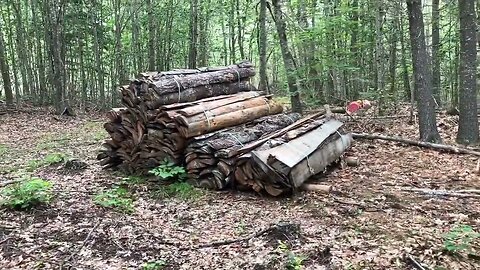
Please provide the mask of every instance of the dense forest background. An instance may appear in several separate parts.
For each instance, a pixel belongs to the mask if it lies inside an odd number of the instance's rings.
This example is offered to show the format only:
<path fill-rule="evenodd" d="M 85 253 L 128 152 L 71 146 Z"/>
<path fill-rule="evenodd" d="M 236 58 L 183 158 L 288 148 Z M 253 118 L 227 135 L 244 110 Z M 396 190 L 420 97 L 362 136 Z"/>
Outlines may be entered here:
<path fill-rule="evenodd" d="M 142 72 L 168 70 L 176 68 L 227 65 L 246 59 L 254 62 L 259 69 L 258 79 L 259 88 L 280 95 L 296 96 L 292 103 L 299 102 L 307 106 L 325 103 L 342 103 L 359 98 L 377 100 L 380 112 L 401 101 L 411 101 L 413 84 L 412 37 L 409 33 L 411 23 L 406 2 L 420 4 L 428 58 L 421 59 L 429 68 L 435 106 L 457 106 L 459 101 L 460 69 L 460 19 L 459 6 L 476 17 L 480 7 L 480 1 L 468 0 L 387 1 L 345 0 L 227 0 L 223 1 L 203 0 L 128 0 L 6 0 L 0 3 L 0 61 L 4 88 L 0 92 L 6 99 L 27 100 L 43 105 L 55 105 L 59 111 L 67 105 L 105 109 L 119 105 L 117 88 Z"/>

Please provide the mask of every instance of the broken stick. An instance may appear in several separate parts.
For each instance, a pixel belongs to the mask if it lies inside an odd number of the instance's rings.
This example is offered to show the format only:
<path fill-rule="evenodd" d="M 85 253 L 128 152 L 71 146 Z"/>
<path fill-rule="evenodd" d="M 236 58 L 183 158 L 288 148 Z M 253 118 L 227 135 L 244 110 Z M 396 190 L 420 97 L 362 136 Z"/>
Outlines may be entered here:
<path fill-rule="evenodd" d="M 441 151 L 445 151 L 450 153 L 463 154 L 467 154 L 480 157 L 480 152 L 464 148 L 448 145 L 432 143 L 427 142 L 417 141 L 409 139 L 405 139 L 400 137 L 369 134 L 361 133 L 352 133 L 352 137 L 355 139 L 366 139 L 373 140 L 378 139 L 382 140 L 398 142 L 407 144 L 415 146 L 427 148 Z"/>

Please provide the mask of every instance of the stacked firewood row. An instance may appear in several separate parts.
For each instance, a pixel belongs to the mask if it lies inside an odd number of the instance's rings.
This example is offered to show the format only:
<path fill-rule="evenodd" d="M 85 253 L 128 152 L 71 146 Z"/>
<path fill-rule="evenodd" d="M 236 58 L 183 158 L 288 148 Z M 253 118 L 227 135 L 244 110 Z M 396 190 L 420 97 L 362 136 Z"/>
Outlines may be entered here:
<path fill-rule="evenodd" d="M 207 67 L 195 69 L 177 69 L 172 71 L 158 72 L 149 72 L 140 74 L 137 78 L 131 81 L 129 85 L 121 87 L 122 103 L 126 106 L 132 108 L 139 108 L 143 111 L 159 109 L 162 105 L 190 102 L 216 96 L 234 94 L 239 92 L 252 91 L 256 90 L 249 80 L 255 75 L 255 70 L 253 64 L 246 61 L 236 64 L 223 67 Z"/>
<path fill-rule="evenodd" d="M 111 139 L 105 142 L 105 150 L 97 157 L 105 167 L 113 167 L 119 165 L 128 172 L 143 172 L 158 165 L 166 159 L 176 164 L 182 163 L 184 151 L 191 138 L 226 128 L 240 125 L 268 115 L 282 113 L 283 107 L 272 100 L 271 96 L 263 95 L 259 92 L 252 91 L 209 98 L 203 100 L 185 103 L 179 103 L 163 106 L 158 109 L 155 115 L 149 115 L 146 122 L 135 110 L 129 108 L 113 111 L 109 113 L 110 122 L 105 124 L 105 129 L 109 132 Z"/>
<path fill-rule="evenodd" d="M 218 190 L 227 188 L 252 189 L 258 192 L 266 192 L 275 196 L 297 189 L 313 175 L 321 172 L 344 153 L 351 143 L 351 136 L 342 130 L 342 123 L 330 117 L 333 110 L 327 109 L 305 118 L 295 113 L 285 114 L 281 105 L 273 101 L 272 96 L 257 91 L 249 82 L 249 78 L 256 74 L 251 62 L 243 62 L 234 65 L 223 67 L 175 70 L 164 72 L 149 72 L 141 74 L 127 86 L 121 87 L 122 102 L 126 107 L 112 110 L 107 115 L 109 121 L 103 125 L 110 136 L 97 158 L 104 168 L 118 167 L 129 173 L 146 173 L 166 160 L 178 165 L 185 165 L 190 180 L 197 186 Z"/>
<path fill-rule="evenodd" d="M 237 157 L 229 154 L 241 148 L 245 145 L 262 137 L 296 122 L 301 116 L 297 113 L 290 114 L 278 114 L 263 117 L 243 125 L 221 130 L 217 132 L 197 137 L 187 146 L 185 153 L 185 159 L 187 172 L 190 179 L 192 179 L 197 186 L 217 190 L 221 190 L 234 185 L 234 180 L 233 173 L 236 167 Z"/>
<path fill-rule="evenodd" d="M 104 148 L 97 157 L 101 165 L 107 168 L 120 166 L 128 172 L 143 172 L 158 165 L 162 161 L 167 158 L 176 163 L 180 163 L 183 159 L 183 151 L 189 138 L 226 127 L 243 123 L 262 116 L 281 112 L 282 108 L 278 105 L 273 103 L 270 96 L 262 96 L 250 82 L 250 78 L 255 75 L 255 69 L 250 62 L 245 61 L 237 64 L 221 67 L 207 67 L 195 69 L 178 69 L 171 71 L 142 73 L 128 85 L 120 88 L 124 108 L 115 109 L 108 113 L 109 122 L 104 125 L 111 138 L 103 144 Z"/>
<path fill-rule="evenodd" d="M 229 152 L 230 157 L 242 154 L 238 159 L 234 172 L 235 184 L 238 189 L 252 189 L 258 192 L 266 191 L 270 195 L 276 196 L 296 190 L 312 176 L 325 171 L 328 166 L 338 160 L 350 146 L 352 141 L 351 135 L 342 130 L 342 123 L 321 112 L 313 116 L 304 118 L 299 121 L 235 151 Z"/>

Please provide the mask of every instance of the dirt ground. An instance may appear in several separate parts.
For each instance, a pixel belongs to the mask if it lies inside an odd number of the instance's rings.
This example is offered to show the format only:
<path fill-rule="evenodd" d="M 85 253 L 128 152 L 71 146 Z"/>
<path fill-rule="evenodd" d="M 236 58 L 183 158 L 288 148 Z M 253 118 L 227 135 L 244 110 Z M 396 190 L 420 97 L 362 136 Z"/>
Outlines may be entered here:
<path fill-rule="evenodd" d="M 80 115 L 74 118 L 56 117 L 42 109 L 33 108 L 27 112 L 0 115 L 0 180 L 5 181 L 28 175 L 50 180 L 54 185 L 55 198 L 50 204 L 27 211 L 0 210 L 0 269 L 324 269 L 480 269 L 480 234 L 465 232 L 459 235 L 454 250 L 447 251 L 446 235 L 459 226 L 467 226 L 480 233 L 480 202 L 478 197 L 458 197 L 416 192 L 411 188 L 424 188 L 438 190 L 480 189 L 480 176 L 475 173 L 478 157 L 443 153 L 391 142 L 371 141 L 356 141 L 346 155 L 359 158 L 362 164 L 357 167 L 334 167 L 316 181 L 334 186 L 336 192 L 327 195 L 304 191 L 287 198 L 271 198 L 255 194 L 231 191 L 217 192 L 207 191 L 194 198 L 173 197 L 165 198 L 156 196 L 154 191 L 158 184 L 149 179 L 145 182 L 125 184 L 134 197 L 133 212 L 125 213 L 96 205 L 93 199 L 95 195 L 126 179 L 121 173 L 102 170 L 95 159 L 97 152 L 107 135 L 102 126 L 105 119 L 98 115 Z M 361 119 L 348 125 L 352 130 L 393 135 L 416 139 L 417 125 L 408 125 L 407 118 L 377 120 Z M 87 168 L 69 170 L 61 163 L 43 167 L 31 160 L 40 160 L 50 153 L 60 153 L 87 163 Z M 441 117 L 439 127 L 445 143 L 453 143 L 456 130 L 456 117 Z M 227 243 L 229 239 L 246 240 Z"/>

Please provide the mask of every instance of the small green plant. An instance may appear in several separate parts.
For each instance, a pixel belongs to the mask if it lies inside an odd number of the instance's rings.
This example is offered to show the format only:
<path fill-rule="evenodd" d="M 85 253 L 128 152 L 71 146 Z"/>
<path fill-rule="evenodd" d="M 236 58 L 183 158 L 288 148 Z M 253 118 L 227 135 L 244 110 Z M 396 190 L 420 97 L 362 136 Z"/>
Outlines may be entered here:
<path fill-rule="evenodd" d="M 66 146 L 68 144 L 72 137 L 72 135 L 67 133 L 68 134 L 57 135 L 59 134 L 48 134 L 41 139 L 40 142 L 38 142 L 36 146 L 37 150 L 47 150 L 57 148 L 62 146 Z"/>
<path fill-rule="evenodd" d="M 0 156 L 4 155 L 4 154 L 8 153 L 8 149 L 9 150 L 7 146 L 3 144 L 0 144 Z"/>
<path fill-rule="evenodd" d="M 141 177 L 142 176 L 130 175 L 132 176 L 125 177 L 124 176 L 120 182 L 121 185 L 125 185 L 127 186 L 134 185 L 143 184 L 146 182 L 145 178 Z"/>
<path fill-rule="evenodd" d="M 27 171 L 31 172 L 41 167 L 48 166 L 60 163 L 64 161 L 65 161 L 66 157 L 64 154 L 60 153 L 51 153 L 46 156 L 42 159 L 38 159 L 30 160 L 27 165 Z"/>
<path fill-rule="evenodd" d="M 287 260 L 286 269 L 291 270 L 298 270 L 302 269 L 303 265 L 303 263 L 306 259 L 306 257 L 304 256 L 300 256 L 296 255 L 291 251 L 286 243 L 282 241 L 279 241 L 279 244 L 276 250 L 287 255 Z"/>
<path fill-rule="evenodd" d="M 142 269 L 145 270 L 160 270 L 164 268 L 167 264 L 166 261 L 162 260 L 157 260 L 159 261 L 146 262 L 148 263 L 143 264 Z"/>
<path fill-rule="evenodd" d="M 149 171 L 152 174 L 158 177 L 162 180 L 178 180 L 182 181 L 186 179 L 186 172 L 185 168 L 180 166 L 176 166 L 173 162 L 168 160 L 169 159 L 165 159 L 160 165 L 153 169 Z"/>
<path fill-rule="evenodd" d="M 184 200 L 194 200 L 200 198 L 204 193 L 203 191 L 197 188 L 186 182 L 174 182 L 174 183 L 160 187 L 159 189 L 155 191 L 155 195 L 162 198 L 170 198 L 175 197 Z"/>
<path fill-rule="evenodd" d="M 37 177 L 32 177 L 18 183 L 13 184 L 3 189 L 1 193 L 2 197 L 5 197 L 1 201 L 1 205 L 13 209 L 18 209 L 23 210 L 31 208 L 41 204 L 46 204 L 50 202 L 53 196 L 52 187 L 52 183 Z"/>
<path fill-rule="evenodd" d="M 246 225 L 244 221 L 242 220 L 243 221 L 239 221 L 241 222 L 237 224 L 235 230 L 238 235 L 244 235 L 246 232 Z"/>
<path fill-rule="evenodd" d="M 133 200 L 131 196 L 127 190 L 121 187 L 117 187 L 101 193 L 96 195 L 94 198 L 94 202 L 102 207 L 111 208 L 117 209 L 122 212 L 129 213 L 133 212 Z"/>
<path fill-rule="evenodd" d="M 452 228 L 448 233 L 444 234 L 444 248 L 450 252 L 457 253 L 465 251 L 469 254 L 474 254 L 473 247 L 473 243 L 475 240 L 480 238 L 480 233 L 475 232 L 471 226 L 466 225 L 463 225 Z"/>

